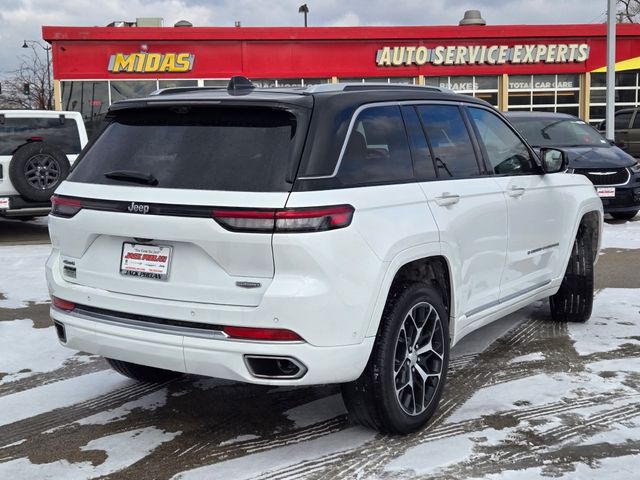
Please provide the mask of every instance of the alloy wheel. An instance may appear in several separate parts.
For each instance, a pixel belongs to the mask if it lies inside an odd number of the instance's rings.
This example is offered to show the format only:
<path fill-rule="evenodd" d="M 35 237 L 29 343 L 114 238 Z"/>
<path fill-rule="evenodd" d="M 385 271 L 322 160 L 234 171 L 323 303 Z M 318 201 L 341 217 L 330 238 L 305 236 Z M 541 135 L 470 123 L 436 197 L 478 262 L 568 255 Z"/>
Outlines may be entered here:
<path fill-rule="evenodd" d="M 35 155 L 26 162 L 24 170 L 26 179 L 30 186 L 38 190 L 46 190 L 56 185 L 60 178 L 60 167 L 56 159 L 49 155 L 44 153 Z"/>
<path fill-rule="evenodd" d="M 397 337 L 394 358 L 394 380 L 396 397 L 403 411 L 409 415 L 416 416 L 424 412 L 429 406 L 436 392 L 441 379 L 444 361 L 444 334 L 442 326 L 442 320 L 434 307 L 426 302 L 420 302 L 413 306 L 405 316 Z"/>

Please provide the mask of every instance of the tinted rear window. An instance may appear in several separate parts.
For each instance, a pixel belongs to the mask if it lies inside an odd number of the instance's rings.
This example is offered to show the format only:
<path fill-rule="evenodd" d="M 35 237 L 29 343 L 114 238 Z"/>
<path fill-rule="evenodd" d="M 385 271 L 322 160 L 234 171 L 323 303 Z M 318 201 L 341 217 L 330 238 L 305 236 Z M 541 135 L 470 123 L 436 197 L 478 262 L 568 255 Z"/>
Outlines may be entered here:
<path fill-rule="evenodd" d="M 69 177 L 70 181 L 89 183 L 124 185 L 135 183 L 105 177 L 105 173 L 125 170 L 151 175 L 158 180 L 157 188 L 241 191 L 288 191 L 290 187 L 286 180 L 297 155 L 293 148 L 296 131 L 296 117 L 290 112 L 274 108 L 248 107 L 180 108 L 152 109 L 120 112 L 106 128 L 80 160 Z"/>
<path fill-rule="evenodd" d="M 77 125 L 75 121 L 70 119 L 50 118 L 27 118 L 5 117 L 4 122 L 0 124 L 0 155 L 11 155 L 21 146 L 31 141 L 38 140 L 46 142 L 60 149 L 66 154 L 78 154 L 81 149 L 81 144 Z"/>

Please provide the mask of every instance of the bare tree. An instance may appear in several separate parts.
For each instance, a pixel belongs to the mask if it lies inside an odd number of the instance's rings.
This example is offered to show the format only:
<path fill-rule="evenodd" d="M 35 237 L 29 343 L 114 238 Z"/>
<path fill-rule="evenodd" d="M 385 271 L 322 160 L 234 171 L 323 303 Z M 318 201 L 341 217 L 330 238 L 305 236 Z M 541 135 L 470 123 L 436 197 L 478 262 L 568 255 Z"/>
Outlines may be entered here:
<path fill-rule="evenodd" d="M 32 55 L 20 55 L 18 58 L 20 63 L 17 69 L 8 73 L 2 83 L 2 93 L 0 96 L 0 105 L 2 108 L 47 109 L 53 102 L 49 86 L 50 85 L 48 77 L 49 69 L 46 60 L 32 46 Z M 28 95 L 25 93 L 28 89 Z"/>
<path fill-rule="evenodd" d="M 640 0 L 617 0 L 618 8 L 617 15 L 617 19 L 618 23 L 638 23 L 640 20 Z"/>

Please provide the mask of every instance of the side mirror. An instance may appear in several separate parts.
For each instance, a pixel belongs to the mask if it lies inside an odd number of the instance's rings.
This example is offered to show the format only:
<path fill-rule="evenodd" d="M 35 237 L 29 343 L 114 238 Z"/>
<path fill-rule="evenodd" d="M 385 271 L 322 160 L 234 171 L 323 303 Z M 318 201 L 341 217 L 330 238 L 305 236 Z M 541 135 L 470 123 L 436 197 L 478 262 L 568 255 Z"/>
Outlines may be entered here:
<path fill-rule="evenodd" d="M 539 154 L 542 161 L 542 166 L 545 173 L 557 173 L 566 170 L 568 163 L 567 155 L 564 151 L 553 148 L 541 148 Z"/>

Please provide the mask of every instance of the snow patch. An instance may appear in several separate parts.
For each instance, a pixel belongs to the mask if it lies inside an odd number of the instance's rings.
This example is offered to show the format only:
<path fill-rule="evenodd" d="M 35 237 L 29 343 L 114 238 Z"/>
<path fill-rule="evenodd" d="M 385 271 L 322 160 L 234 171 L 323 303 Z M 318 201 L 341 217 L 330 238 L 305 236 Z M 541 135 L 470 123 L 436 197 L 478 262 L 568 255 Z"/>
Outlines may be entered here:
<path fill-rule="evenodd" d="M 172 478 L 176 480 L 191 480 L 230 479 L 237 480 L 248 479 L 259 475 L 263 475 L 267 472 L 304 462 L 317 459 L 339 452 L 356 448 L 373 439 L 377 433 L 363 428 L 351 428 L 316 439 L 247 456 L 183 472 Z M 295 474 L 291 474 L 291 478 L 295 478 Z"/>
<path fill-rule="evenodd" d="M 135 409 L 142 409 L 148 411 L 152 411 L 165 405 L 167 401 L 168 391 L 166 388 L 151 393 L 133 401 L 124 404 L 117 408 L 108 410 L 79 420 L 76 423 L 83 425 L 91 424 L 96 425 L 103 425 L 124 419 Z"/>
<path fill-rule="evenodd" d="M 80 449 L 84 451 L 97 450 L 105 451 L 107 455 L 106 462 L 96 466 L 89 462 L 70 463 L 67 459 L 45 464 L 33 464 L 26 458 L 15 459 L 4 463 L 0 463 L 0 478 L 27 479 L 31 478 L 46 479 L 84 480 L 114 473 L 146 457 L 161 444 L 171 440 L 182 432 L 165 432 L 155 427 L 148 427 L 119 433 L 92 440 Z"/>
<path fill-rule="evenodd" d="M 411 472 L 412 476 L 421 475 L 436 475 L 446 469 L 450 465 L 459 463 L 469 459 L 473 456 L 476 447 L 486 447 L 490 445 L 495 445 L 506 440 L 512 432 L 511 428 L 498 431 L 494 429 L 487 429 L 468 434 L 460 435 L 428 442 L 410 448 L 402 455 L 396 458 L 386 465 L 385 471 L 390 472 L 407 474 Z"/>
<path fill-rule="evenodd" d="M 625 344 L 631 344 L 640 345 L 640 299 L 637 289 L 604 289 L 596 294 L 594 301 L 593 312 L 590 320 L 584 323 L 568 323 L 569 336 L 574 340 L 574 347 L 579 355 L 588 355 L 594 353 L 614 350 Z"/>
<path fill-rule="evenodd" d="M 220 442 L 219 446 L 225 446 L 237 443 L 253 440 L 259 439 L 260 437 L 256 435 L 250 434 L 246 434 L 248 435 L 241 435 L 234 438 L 226 441 Z"/>
<path fill-rule="evenodd" d="M 51 251 L 51 245 L 28 245 L 28 249 L 24 246 L 12 246 L 0 247 L 0 271 L 2 275 L 0 282 L 0 293 L 4 294 L 4 299 L 0 299 L 0 308 L 21 308 L 27 306 L 27 302 L 44 303 L 50 301 L 45 276 L 45 262 Z"/>
<path fill-rule="evenodd" d="M 0 371 L 9 374 L 0 379 L 0 384 L 18 380 L 39 373 L 52 371 L 62 367 L 67 360 L 75 358 L 82 362 L 90 357 L 77 356 L 74 351 L 63 347 L 58 343 L 55 332 L 54 327 L 46 328 L 33 328 L 32 320 L 14 320 L 0 323 Z"/>
<path fill-rule="evenodd" d="M 608 248 L 627 249 L 640 249 L 640 221 L 636 221 L 632 222 L 627 222 L 620 224 L 609 224 L 605 223 L 603 233 L 601 248 L 604 249 Z"/>
<path fill-rule="evenodd" d="M 546 357 L 541 353 L 543 352 L 537 352 L 517 357 L 514 358 L 508 361 L 509 364 L 528 362 L 534 361 L 545 360 Z"/>
<path fill-rule="evenodd" d="M 563 374 L 550 375 L 540 374 L 480 389 L 448 419 L 446 423 L 453 423 L 516 409 L 516 402 L 527 401 L 527 407 L 552 403 L 561 399 L 577 398 L 583 396 L 587 391 L 589 396 L 605 393 L 610 393 L 613 385 L 619 390 L 628 390 L 630 394 L 635 391 L 617 382 L 611 382 L 594 374 Z"/>
<path fill-rule="evenodd" d="M 107 370 L 68 379 L 31 389 L 0 397 L 0 426 L 12 423 L 50 411 L 75 404 L 110 393 L 117 389 L 135 383 L 131 380 L 128 380 L 113 371 Z"/>

